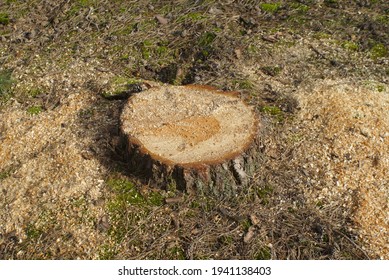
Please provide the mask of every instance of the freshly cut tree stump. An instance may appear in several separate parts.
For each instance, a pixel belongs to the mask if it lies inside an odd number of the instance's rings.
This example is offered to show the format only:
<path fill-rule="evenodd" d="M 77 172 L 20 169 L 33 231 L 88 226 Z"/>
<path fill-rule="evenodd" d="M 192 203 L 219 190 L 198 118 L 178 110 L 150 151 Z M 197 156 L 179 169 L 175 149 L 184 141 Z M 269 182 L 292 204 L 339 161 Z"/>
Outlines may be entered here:
<path fill-rule="evenodd" d="M 132 171 L 142 171 L 144 176 L 160 187 L 165 187 L 173 184 L 179 189 L 207 193 L 211 192 L 219 195 L 230 194 L 247 185 L 259 162 L 260 152 L 258 137 L 260 124 L 252 108 L 240 100 L 236 92 L 223 92 L 212 87 L 192 85 L 188 86 L 171 86 L 153 87 L 147 90 L 136 94 L 129 98 L 122 112 L 121 119 L 121 131 L 127 146 L 127 151 L 129 158 L 129 166 Z"/>

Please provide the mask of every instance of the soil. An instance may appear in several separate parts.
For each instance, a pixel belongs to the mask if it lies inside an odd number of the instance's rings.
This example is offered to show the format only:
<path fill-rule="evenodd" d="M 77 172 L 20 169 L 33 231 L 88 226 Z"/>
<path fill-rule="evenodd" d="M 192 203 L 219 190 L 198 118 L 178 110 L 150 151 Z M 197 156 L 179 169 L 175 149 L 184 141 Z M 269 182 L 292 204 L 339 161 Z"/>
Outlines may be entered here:
<path fill-rule="evenodd" d="M 157 1 L 37 0 L 19 1 L 8 0 L 0 2 L 0 259 L 389 259 L 389 152 L 389 2 L 384 0 L 216 1 Z M 258 156 L 261 163 L 249 179 L 249 186 L 237 196 L 223 199 L 184 192 L 171 183 L 157 188 L 126 168 L 123 144 L 120 140 L 120 116 L 127 97 L 147 84 L 159 85 L 164 83 L 175 85 L 200 84 L 240 93 L 240 99 L 252 106 L 261 120 L 263 140 Z"/>

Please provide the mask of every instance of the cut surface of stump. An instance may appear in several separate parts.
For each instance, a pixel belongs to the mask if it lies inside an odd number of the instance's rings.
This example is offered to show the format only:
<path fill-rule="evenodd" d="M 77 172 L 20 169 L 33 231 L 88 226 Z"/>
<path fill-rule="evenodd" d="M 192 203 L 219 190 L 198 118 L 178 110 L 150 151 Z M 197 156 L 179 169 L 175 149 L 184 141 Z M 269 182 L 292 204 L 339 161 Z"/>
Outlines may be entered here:
<path fill-rule="evenodd" d="M 123 110 L 121 118 L 121 127 L 123 135 L 128 145 L 128 153 L 132 169 L 143 169 L 153 181 L 162 184 L 175 183 L 180 189 L 197 188 L 214 188 L 217 184 L 219 189 L 227 187 L 237 187 L 245 184 L 249 166 L 244 165 L 250 164 L 246 157 L 251 157 L 246 153 L 254 145 L 258 133 L 259 123 L 253 110 L 238 98 L 237 93 L 220 91 L 210 87 L 202 86 L 165 86 L 155 87 L 136 94 L 129 99 Z"/>

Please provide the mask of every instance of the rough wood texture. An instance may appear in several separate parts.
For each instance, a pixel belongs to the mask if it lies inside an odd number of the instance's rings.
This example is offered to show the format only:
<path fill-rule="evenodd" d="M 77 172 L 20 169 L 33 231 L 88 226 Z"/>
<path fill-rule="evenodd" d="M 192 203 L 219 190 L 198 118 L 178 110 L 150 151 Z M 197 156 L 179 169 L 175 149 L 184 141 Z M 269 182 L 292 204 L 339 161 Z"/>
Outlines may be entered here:
<path fill-rule="evenodd" d="M 259 162 L 260 156 L 258 138 L 259 129 L 260 125 L 253 110 L 238 98 L 237 93 L 220 91 L 211 87 L 210 86 L 174 86 L 154 87 L 146 91 L 136 94 L 129 99 L 123 110 L 121 118 L 121 127 L 123 136 L 126 143 L 130 170 L 140 172 L 153 183 L 161 187 L 165 187 L 169 184 L 174 185 L 179 189 L 204 193 L 213 193 L 221 196 L 233 194 L 238 189 L 247 185 Z"/>

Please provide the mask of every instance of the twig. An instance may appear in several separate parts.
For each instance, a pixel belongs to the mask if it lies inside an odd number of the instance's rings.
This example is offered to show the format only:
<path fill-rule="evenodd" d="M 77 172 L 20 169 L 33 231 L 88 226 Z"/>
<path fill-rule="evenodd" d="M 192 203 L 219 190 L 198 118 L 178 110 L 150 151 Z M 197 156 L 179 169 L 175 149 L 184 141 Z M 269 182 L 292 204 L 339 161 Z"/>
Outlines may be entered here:
<path fill-rule="evenodd" d="M 337 233 L 341 235 L 345 238 L 358 249 L 359 249 L 368 260 L 370 260 L 370 258 L 366 252 L 358 245 L 351 239 L 345 234 L 338 230 L 333 230 Z"/>

